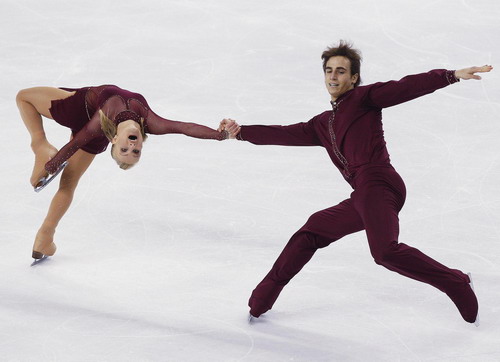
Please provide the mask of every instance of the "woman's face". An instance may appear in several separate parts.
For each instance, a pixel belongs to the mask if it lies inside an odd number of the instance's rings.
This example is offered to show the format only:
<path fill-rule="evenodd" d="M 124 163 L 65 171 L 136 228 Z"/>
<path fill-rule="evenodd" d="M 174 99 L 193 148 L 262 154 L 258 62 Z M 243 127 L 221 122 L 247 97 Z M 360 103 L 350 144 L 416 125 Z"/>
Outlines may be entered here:
<path fill-rule="evenodd" d="M 114 146 L 114 158 L 122 163 L 133 164 L 137 163 L 140 159 L 142 151 L 143 139 L 139 126 L 134 120 L 127 120 L 127 121 L 120 123 L 117 128 L 117 133 L 111 142 Z"/>

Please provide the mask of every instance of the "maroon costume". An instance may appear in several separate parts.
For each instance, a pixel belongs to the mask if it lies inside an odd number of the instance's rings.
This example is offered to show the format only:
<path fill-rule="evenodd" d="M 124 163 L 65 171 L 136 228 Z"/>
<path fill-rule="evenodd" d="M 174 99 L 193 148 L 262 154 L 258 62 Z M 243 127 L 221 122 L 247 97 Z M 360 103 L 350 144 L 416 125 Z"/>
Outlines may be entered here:
<path fill-rule="evenodd" d="M 219 132 L 204 126 L 192 123 L 179 122 L 166 119 L 159 116 L 152 111 L 142 95 L 125 90 L 113 85 L 105 85 L 94 87 L 87 87 L 78 89 L 68 88 L 61 88 L 68 91 L 75 91 L 75 94 L 65 99 L 52 101 L 50 111 L 52 116 L 56 122 L 72 130 L 73 139 L 62 148 L 45 166 L 46 171 L 53 174 L 63 162 L 67 160 L 79 149 L 94 154 L 103 153 L 106 149 L 109 141 L 101 130 L 99 110 L 103 111 L 105 115 L 117 124 L 130 119 L 139 122 L 143 118 L 145 132 L 149 134 L 157 134 L 178 133 L 197 138 L 223 140 L 227 135 L 223 132 Z"/>
<path fill-rule="evenodd" d="M 410 278 L 430 284 L 447 294 L 453 301 L 466 321 L 475 322 L 478 309 L 477 299 L 469 284 L 469 277 L 460 271 L 446 267 L 414 248 L 398 242 L 399 226 L 398 214 L 405 201 L 406 192 L 404 182 L 391 164 L 383 135 L 382 120 L 382 108 L 393 106 L 430 93 L 457 81 L 452 70 L 433 70 L 427 73 L 407 76 L 399 80 L 357 87 L 344 93 L 332 104 L 333 110 L 317 115 L 308 122 L 285 126 L 242 126 L 238 138 L 258 145 L 324 146 L 331 159 L 354 190 L 349 198 L 337 205 L 313 214 L 302 228 L 292 236 L 270 271 L 254 290 L 249 301 L 250 313 L 256 317 L 271 309 L 283 287 L 294 277 L 311 258 L 318 248 L 323 248 L 346 235 L 366 229 L 370 251 L 376 263 Z"/>

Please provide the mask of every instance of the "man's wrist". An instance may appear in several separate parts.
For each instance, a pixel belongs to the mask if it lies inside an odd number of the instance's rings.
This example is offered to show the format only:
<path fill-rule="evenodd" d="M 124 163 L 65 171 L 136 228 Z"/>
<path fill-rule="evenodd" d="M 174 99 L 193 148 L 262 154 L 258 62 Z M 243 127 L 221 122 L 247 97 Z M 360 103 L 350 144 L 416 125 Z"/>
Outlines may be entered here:
<path fill-rule="evenodd" d="M 460 77 L 461 76 L 457 75 L 457 70 L 450 70 L 446 71 L 446 77 L 450 85 L 451 84 L 456 83 L 456 82 L 460 82 Z"/>

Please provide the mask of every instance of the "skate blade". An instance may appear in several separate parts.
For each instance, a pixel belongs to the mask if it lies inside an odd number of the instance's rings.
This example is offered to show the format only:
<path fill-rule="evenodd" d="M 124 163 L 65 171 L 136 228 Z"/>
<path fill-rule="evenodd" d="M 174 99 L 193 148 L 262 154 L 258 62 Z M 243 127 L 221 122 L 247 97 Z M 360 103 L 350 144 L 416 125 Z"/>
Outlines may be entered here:
<path fill-rule="evenodd" d="M 252 315 L 249 313 L 248 312 L 247 320 L 248 324 L 254 324 L 257 320 L 257 318 Z"/>
<path fill-rule="evenodd" d="M 474 288 L 471 272 L 467 273 L 467 274 L 469 278 L 470 282 L 469 284 L 472 290 L 475 291 Z M 479 311 L 477 317 L 476 315 L 476 320 L 474 321 L 474 325 L 477 327 L 479 327 L 480 324 Z"/>
<path fill-rule="evenodd" d="M 34 260 L 30 266 L 32 267 L 43 262 L 44 261 L 49 258 L 49 256 L 41 254 L 40 252 L 33 251 L 33 255 L 31 256 L 35 259 Z"/>
<path fill-rule="evenodd" d="M 49 175 L 40 179 L 34 188 L 34 192 L 39 192 L 45 188 L 67 165 L 69 161 L 64 161 L 59 167 L 54 174 Z"/>

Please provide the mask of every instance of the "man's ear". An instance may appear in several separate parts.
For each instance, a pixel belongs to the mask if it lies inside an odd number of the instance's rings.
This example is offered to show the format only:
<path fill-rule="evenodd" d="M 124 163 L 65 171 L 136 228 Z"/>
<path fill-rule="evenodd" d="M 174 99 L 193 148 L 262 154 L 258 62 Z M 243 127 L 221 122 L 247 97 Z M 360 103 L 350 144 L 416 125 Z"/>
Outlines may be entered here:
<path fill-rule="evenodd" d="M 351 77 L 352 85 L 356 84 L 357 80 L 358 82 L 359 74 L 357 73 Z"/>

